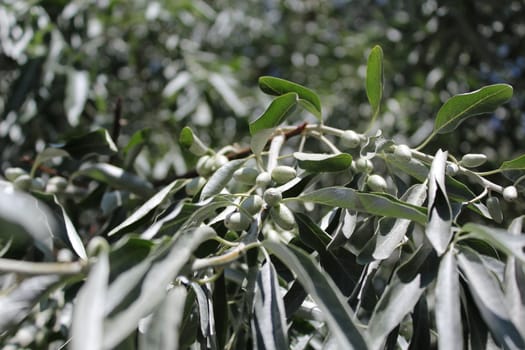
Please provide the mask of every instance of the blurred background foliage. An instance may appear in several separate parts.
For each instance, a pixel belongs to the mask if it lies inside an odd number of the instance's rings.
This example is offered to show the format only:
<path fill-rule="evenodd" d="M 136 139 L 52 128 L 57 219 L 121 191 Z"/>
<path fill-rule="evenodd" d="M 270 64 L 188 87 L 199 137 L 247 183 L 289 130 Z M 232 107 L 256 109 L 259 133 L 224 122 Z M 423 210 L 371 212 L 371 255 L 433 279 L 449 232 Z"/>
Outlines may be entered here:
<path fill-rule="evenodd" d="M 180 130 L 188 124 L 207 142 L 214 147 L 246 142 L 248 122 L 256 118 L 270 100 L 257 89 L 257 78 L 262 75 L 278 76 L 308 86 L 321 95 L 326 124 L 363 131 L 371 115 L 364 88 L 366 58 L 371 47 L 380 44 L 385 52 L 385 90 L 379 128 L 396 141 L 416 145 L 430 133 L 435 114 L 442 103 L 452 95 L 477 89 L 491 83 L 506 82 L 514 86 L 515 94 L 511 103 L 490 116 L 468 121 L 452 134 L 439 137 L 426 148 L 432 154 L 441 144 L 458 156 L 468 152 L 486 153 L 492 161 L 490 167 L 523 152 L 522 140 L 525 134 L 525 4 L 519 0 L 405 1 L 369 0 L 242 0 L 192 1 L 100 0 L 1 0 L 0 9 L 0 147 L 3 168 L 20 164 L 25 157 L 30 159 L 47 146 L 100 127 L 112 130 L 117 100 L 122 102 L 122 124 L 117 143 L 124 148 L 134 132 L 150 128 L 147 144 L 135 163 L 136 171 L 151 179 L 160 179 L 185 172 L 194 160 L 180 150 L 177 141 Z M 314 117 L 298 113 L 291 122 L 299 123 Z"/>

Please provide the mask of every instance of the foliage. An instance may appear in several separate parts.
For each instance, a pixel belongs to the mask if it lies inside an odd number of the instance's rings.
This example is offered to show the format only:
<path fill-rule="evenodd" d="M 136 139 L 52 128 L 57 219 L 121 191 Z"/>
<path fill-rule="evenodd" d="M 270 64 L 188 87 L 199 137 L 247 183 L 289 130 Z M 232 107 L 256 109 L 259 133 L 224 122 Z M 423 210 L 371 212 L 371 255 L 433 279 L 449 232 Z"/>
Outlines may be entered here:
<path fill-rule="evenodd" d="M 489 171 L 476 170 L 487 158 L 475 153 L 459 159 L 451 151 L 425 146 L 439 133 L 456 133 L 462 120 L 493 111 L 512 97 L 512 87 L 502 83 L 451 97 L 437 113 L 432 133 L 416 147 L 396 142 L 376 126 L 383 86 L 383 58 L 380 46 L 371 51 L 367 66 L 366 89 L 371 107 L 376 110 L 368 128 L 347 130 L 326 125 L 316 92 L 285 79 L 260 78 L 261 90 L 277 96 L 250 126 L 249 149 L 233 144 L 214 151 L 190 128 L 183 128 L 180 139 L 182 148 L 197 155 L 196 169 L 159 187 L 132 170 L 146 130 L 136 133 L 125 147 L 117 147 L 109 132 L 101 129 L 42 150 L 31 172 L 18 168 L 7 168 L 1 185 L 0 204 L 2 286 L 0 336 L 5 344 L 36 349 L 70 344 L 72 349 L 156 349 L 187 348 L 195 344 L 212 349 L 256 348 L 267 349 L 334 347 L 348 349 L 492 348 L 518 349 L 525 347 L 524 318 L 524 253 L 523 216 L 509 216 L 508 206 L 523 206 L 524 155 L 514 158 Z M 322 119 L 294 126 L 285 122 L 300 113 L 300 107 Z M 492 178 L 499 174 L 510 178 L 497 182 Z"/>

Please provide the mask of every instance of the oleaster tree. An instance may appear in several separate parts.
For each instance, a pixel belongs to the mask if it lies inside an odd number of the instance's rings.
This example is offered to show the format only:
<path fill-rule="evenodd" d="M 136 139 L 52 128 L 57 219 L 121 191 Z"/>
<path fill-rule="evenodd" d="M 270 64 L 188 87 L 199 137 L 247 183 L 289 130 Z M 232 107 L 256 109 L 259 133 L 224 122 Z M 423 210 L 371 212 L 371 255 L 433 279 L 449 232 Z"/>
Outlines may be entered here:
<path fill-rule="evenodd" d="M 438 111 L 431 134 L 417 147 L 397 143 L 376 127 L 382 98 L 383 52 L 377 45 L 369 54 L 365 89 L 373 113 L 369 130 L 341 130 L 324 124 L 320 99 L 312 90 L 289 81 L 267 76 L 258 79 L 262 91 L 275 97 L 263 113 L 249 125 L 251 137 L 249 148 L 231 144 L 217 151 L 209 148 L 190 128 L 183 128 L 178 141 L 195 158 L 195 171 L 158 187 L 133 172 L 134 161 L 149 136 L 146 131 L 136 132 L 125 146 L 119 149 L 107 130 L 100 129 L 47 148 L 34 161 L 31 169 L 8 168 L 0 185 L 0 281 L 0 340 L 6 348 L 137 349 L 290 349 L 456 349 L 525 349 L 525 238 L 523 232 L 524 216 L 510 217 L 504 203 L 523 204 L 521 181 L 525 178 L 525 155 L 506 161 L 494 170 L 478 170 L 488 158 L 483 154 L 450 154 L 444 145 L 439 149 L 427 149 L 428 142 L 438 134 L 455 133 L 465 119 L 492 111 L 512 97 L 512 86 L 498 83 L 450 98 Z M 291 125 L 285 122 L 300 107 L 317 118 L 317 122 Z"/>

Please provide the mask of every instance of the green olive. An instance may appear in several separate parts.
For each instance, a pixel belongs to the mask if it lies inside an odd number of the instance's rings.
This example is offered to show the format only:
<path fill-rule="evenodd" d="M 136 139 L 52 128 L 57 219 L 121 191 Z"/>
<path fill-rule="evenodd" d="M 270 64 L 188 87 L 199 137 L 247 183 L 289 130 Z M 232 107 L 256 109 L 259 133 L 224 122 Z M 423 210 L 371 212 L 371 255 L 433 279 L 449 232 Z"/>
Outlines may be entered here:
<path fill-rule="evenodd" d="M 368 176 L 367 180 L 367 184 L 369 188 L 373 191 L 378 192 L 385 192 L 387 188 L 387 184 L 385 180 L 382 176 L 375 174 Z"/>
<path fill-rule="evenodd" d="M 196 165 L 196 170 L 197 174 L 203 177 L 206 177 L 210 175 L 213 171 L 212 167 L 213 165 L 211 159 L 212 159 L 209 155 L 205 155 L 201 157 L 200 157 Z"/>
<path fill-rule="evenodd" d="M 285 166 L 281 165 L 282 166 L 277 166 L 272 170 L 271 174 L 271 178 L 278 184 L 283 184 L 288 182 L 296 177 L 296 172 L 295 168 L 289 166 Z"/>
<path fill-rule="evenodd" d="M 295 226 L 295 219 L 293 214 L 291 210 L 284 204 L 280 203 L 279 205 L 275 206 L 270 209 L 270 213 L 271 217 L 276 224 L 280 227 L 285 230 L 292 230 Z"/>
<path fill-rule="evenodd" d="M 361 143 L 361 138 L 359 134 L 358 134 L 352 130 L 345 130 L 341 136 L 341 145 L 344 147 L 350 148 L 354 148 L 358 147 Z"/>
<path fill-rule="evenodd" d="M 272 181 L 270 173 L 266 172 L 262 172 L 257 176 L 256 181 L 256 186 L 260 188 L 266 188 Z"/>
<path fill-rule="evenodd" d="M 459 169 L 458 165 L 454 163 L 447 163 L 446 166 L 445 171 L 446 175 L 450 176 L 454 176 L 458 174 Z"/>
<path fill-rule="evenodd" d="M 281 191 L 275 188 L 269 188 L 263 193 L 263 198 L 267 205 L 271 207 L 278 205 L 282 200 L 282 195 Z"/>
<path fill-rule="evenodd" d="M 502 193 L 503 197 L 505 200 L 510 202 L 515 200 L 518 198 L 518 194 L 517 189 L 515 186 L 508 186 L 504 188 Z"/>
<path fill-rule="evenodd" d="M 236 170 L 233 175 L 234 179 L 241 183 L 249 185 L 251 185 L 255 184 L 257 177 L 259 174 L 258 170 L 254 168 L 248 167 L 243 167 L 241 168 Z"/>
<path fill-rule="evenodd" d="M 503 215 L 500 203 L 498 198 L 493 196 L 492 196 L 488 198 L 486 203 L 489 213 L 494 220 L 495 222 L 500 223 L 503 221 Z"/>
<path fill-rule="evenodd" d="M 257 213 L 261 210 L 264 203 L 263 199 L 258 195 L 252 195 L 247 198 L 241 203 L 241 208 L 245 210 L 251 215 L 253 215 Z"/>
<path fill-rule="evenodd" d="M 21 190 L 29 190 L 31 187 L 33 182 L 31 176 L 27 174 L 25 174 L 18 176 L 14 181 L 13 183 L 15 186 L 17 188 Z"/>
<path fill-rule="evenodd" d="M 374 167 L 372 161 L 368 159 L 362 158 L 360 158 L 356 160 L 355 164 L 355 168 L 357 172 L 364 173 L 370 173 L 373 171 Z"/>
<path fill-rule="evenodd" d="M 462 158 L 459 165 L 469 168 L 477 167 L 483 164 L 487 161 L 487 156 L 484 154 L 476 154 L 470 153 L 472 154 L 465 154 Z"/>
<path fill-rule="evenodd" d="M 411 148 L 406 145 L 403 144 L 395 146 L 395 148 L 393 154 L 396 159 L 400 161 L 404 161 L 406 162 L 410 161 L 412 157 L 412 153 Z"/>
<path fill-rule="evenodd" d="M 24 169 L 17 167 L 10 167 L 5 170 L 4 175 L 6 179 L 12 182 L 14 182 L 19 176 L 23 175 L 27 175 L 27 173 Z"/>
<path fill-rule="evenodd" d="M 250 226 L 251 222 L 251 218 L 245 214 L 241 212 L 235 212 L 231 213 L 226 217 L 224 221 L 224 225 L 229 229 L 235 231 L 241 231 L 245 230 Z"/>

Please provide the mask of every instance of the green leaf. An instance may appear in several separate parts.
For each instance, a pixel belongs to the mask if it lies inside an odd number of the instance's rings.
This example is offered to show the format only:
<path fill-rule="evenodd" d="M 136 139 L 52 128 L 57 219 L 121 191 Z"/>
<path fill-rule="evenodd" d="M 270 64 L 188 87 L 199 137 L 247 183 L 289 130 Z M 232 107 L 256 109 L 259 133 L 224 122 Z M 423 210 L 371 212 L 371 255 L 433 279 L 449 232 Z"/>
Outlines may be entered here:
<path fill-rule="evenodd" d="M 204 289 L 204 288 L 195 282 L 190 282 L 190 287 L 192 288 L 196 298 L 199 317 L 200 329 L 200 334 L 204 337 L 210 337 L 210 323 L 213 324 L 214 320 L 209 318 L 211 317 L 208 301 L 208 298 Z"/>
<path fill-rule="evenodd" d="M 294 152 L 293 156 L 298 162 L 299 167 L 308 171 L 313 172 L 336 172 L 348 169 L 350 167 L 352 160 L 352 156 L 346 153 L 334 154 L 302 153 L 304 152 Z"/>
<path fill-rule="evenodd" d="M 513 256 L 525 264 L 525 236 L 512 234 L 505 230 L 472 223 L 469 223 L 463 226 L 462 231 L 469 233 L 460 237 L 463 239 L 471 238 L 478 239 L 491 245 L 497 249 L 510 256 Z"/>
<path fill-rule="evenodd" d="M 54 202 L 60 207 L 68 240 L 75 253 L 82 259 L 87 260 L 87 256 L 85 248 L 81 239 L 75 227 L 64 208 L 58 200 L 56 196 L 52 196 L 54 197 Z"/>
<path fill-rule="evenodd" d="M 525 155 L 521 155 L 521 156 L 511 160 L 503 162 L 499 168 L 498 170 L 525 170 Z"/>
<path fill-rule="evenodd" d="M 164 201 L 168 196 L 171 192 L 176 192 L 185 186 L 188 180 L 184 179 L 177 179 L 159 191 L 152 197 L 148 200 L 132 214 L 128 217 L 120 224 L 111 230 L 108 234 L 108 236 L 114 235 L 122 231 L 136 223 L 142 219 L 150 213 Z"/>
<path fill-rule="evenodd" d="M 433 134 L 440 133 L 447 133 L 453 131 L 462 122 L 469 117 L 480 114 L 493 112 L 497 107 L 506 102 L 512 97 L 513 91 L 512 85 L 504 84 L 496 84 L 487 86 L 475 91 L 454 96 L 447 100 L 438 112 L 435 122 Z"/>
<path fill-rule="evenodd" d="M 287 116 L 288 116 L 292 113 L 297 103 L 298 96 L 295 92 L 291 92 L 278 97 L 273 100 L 269 106 L 261 116 L 249 125 L 250 134 L 253 135 L 262 130 L 274 128 L 281 124 Z"/>
<path fill-rule="evenodd" d="M 523 264 L 516 260 L 515 256 L 507 256 L 507 263 L 505 266 L 505 270 L 504 287 L 506 300 L 510 310 L 510 316 L 516 325 L 525 324 L 525 272 L 523 269 Z M 521 216 L 514 219 L 509 226 L 509 233 L 521 237 L 522 233 L 525 216 Z"/>
<path fill-rule="evenodd" d="M 522 325 L 515 325 L 510 317 L 508 307 L 505 302 L 505 298 L 500 286 L 499 282 L 490 271 L 488 271 L 479 255 L 474 251 L 467 247 L 462 247 L 457 256 L 459 266 L 467 282 L 468 287 L 481 316 L 490 330 L 493 337 L 504 349 L 521 349 L 525 348 L 525 341 L 519 330 L 522 329 Z"/>
<path fill-rule="evenodd" d="M 73 158 L 80 159 L 90 154 L 101 155 L 115 155 L 118 151 L 117 146 L 106 129 L 101 129 L 103 128 L 81 135 L 73 137 L 64 144 L 58 147 L 70 154 Z"/>
<path fill-rule="evenodd" d="M 256 343 L 254 348 L 259 349 L 288 349 L 289 347 L 287 336 L 287 325 L 285 315 L 285 310 L 283 300 L 280 294 L 279 285 L 275 269 L 271 261 L 266 261 L 258 272 L 255 291 L 254 306 L 254 316 L 252 320 L 253 330 L 256 335 L 253 339 L 262 343 Z"/>
<path fill-rule="evenodd" d="M 71 349 L 76 350 L 101 349 L 104 335 L 104 310 L 108 286 L 109 272 L 109 255 L 107 250 L 103 248 L 100 254 L 99 254 L 95 263 L 91 268 L 86 281 L 78 293 L 73 311 Z"/>
<path fill-rule="evenodd" d="M 68 157 L 70 156 L 68 152 L 64 150 L 55 148 L 48 148 L 43 150 L 43 151 L 39 153 L 34 162 L 30 173 L 31 177 L 34 177 L 36 171 L 41 164 L 47 161 L 57 157 Z"/>
<path fill-rule="evenodd" d="M 435 312 L 437 331 L 439 335 L 438 340 L 438 348 L 441 350 L 463 350 L 463 330 L 461 318 L 460 291 L 458 268 L 454 252 L 451 248 L 442 258 L 440 262 L 435 290 L 436 300 Z"/>
<path fill-rule="evenodd" d="M 234 172 L 242 166 L 246 161 L 246 159 L 236 159 L 228 162 L 215 171 L 204 186 L 201 192 L 200 199 L 202 201 L 207 199 L 215 195 L 220 193 L 221 191 L 232 178 Z"/>
<path fill-rule="evenodd" d="M 190 127 L 185 126 L 182 130 L 179 137 L 179 143 L 184 147 L 197 156 L 201 156 L 207 153 L 208 149 L 204 144 L 193 132 Z"/>
<path fill-rule="evenodd" d="M 150 197 L 155 193 L 152 184 L 144 179 L 123 169 L 107 163 L 97 163 L 93 164 L 90 164 L 80 169 L 80 170 L 73 174 L 73 177 L 86 176 L 116 188 L 129 191 L 142 197 Z"/>
<path fill-rule="evenodd" d="M 292 271 L 296 274 L 298 280 L 320 309 L 326 322 L 340 349 L 368 349 L 367 343 L 363 335 L 354 320 L 356 319 L 345 298 L 341 293 L 335 284 L 324 272 L 320 271 L 315 262 L 307 255 L 302 251 L 292 246 L 286 247 L 285 245 L 271 241 L 266 241 L 262 244 Z"/>
<path fill-rule="evenodd" d="M 292 92 L 296 93 L 298 96 L 300 104 L 320 120 L 322 119 L 322 112 L 320 100 L 317 94 L 313 91 L 301 85 L 279 78 L 268 76 L 263 76 L 259 78 L 259 86 L 262 91 L 270 95 L 280 96 Z"/>
<path fill-rule="evenodd" d="M 329 206 L 350 209 L 379 216 L 402 218 L 411 220 L 424 225 L 426 224 L 426 216 L 424 208 L 418 207 L 399 200 L 396 198 L 386 194 L 360 192 L 353 189 L 339 186 L 324 188 L 307 193 L 293 199 L 305 202 L 311 202 Z"/>
<path fill-rule="evenodd" d="M 428 223 L 425 228 L 425 233 L 427 237 L 432 244 L 438 255 L 442 255 L 446 250 L 452 236 L 452 210 L 447 196 L 447 192 L 445 184 L 445 170 L 447 158 L 447 152 L 438 150 L 432 163 L 428 178 Z"/>
<path fill-rule="evenodd" d="M 379 111 L 383 88 L 383 52 L 380 46 L 376 45 L 371 51 L 369 55 L 367 64 L 366 81 L 366 93 L 370 104 L 372 108 L 374 119 L 377 115 Z"/>

